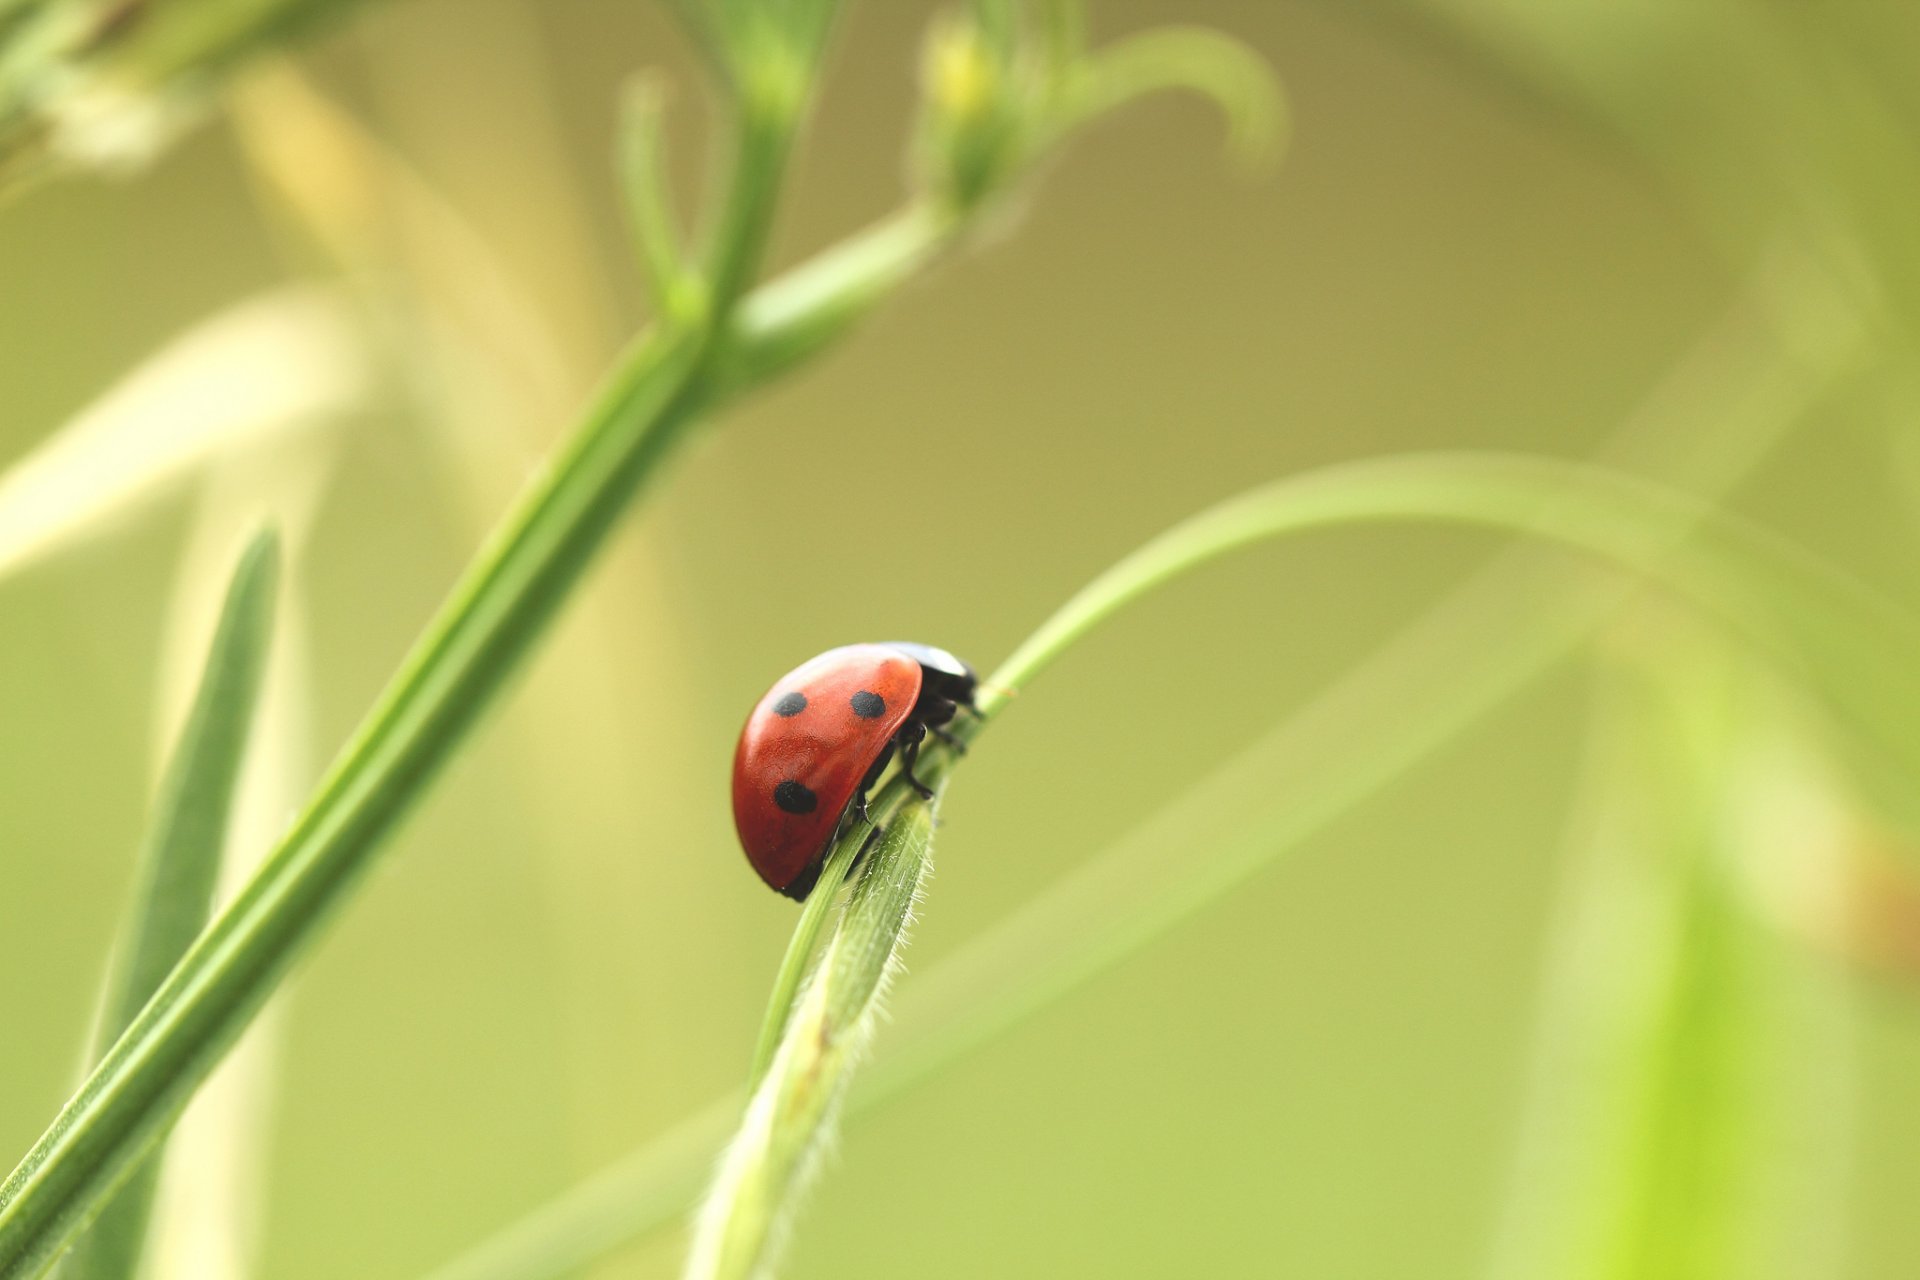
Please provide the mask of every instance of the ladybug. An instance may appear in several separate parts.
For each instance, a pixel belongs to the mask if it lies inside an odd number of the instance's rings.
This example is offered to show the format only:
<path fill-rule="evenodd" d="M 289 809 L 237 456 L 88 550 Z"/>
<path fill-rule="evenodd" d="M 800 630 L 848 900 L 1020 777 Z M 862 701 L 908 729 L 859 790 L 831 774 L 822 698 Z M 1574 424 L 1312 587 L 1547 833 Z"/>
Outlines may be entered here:
<path fill-rule="evenodd" d="M 867 793 L 898 749 L 905 779 L 926 800 L 933 794 L 912 772 L 921 743 L 929 732 L 963 750 L 945 726 L 962 706 L 972 710 L 977 677 L 968 665 L 944 650 L 910 642 L 854 644 L 823 652 L 778 680 L 753 709 L 741 732 L 733 765 L 732 799 L 736 830 L 750 863 L 770 888 L 803 901 L 817 881 L 827 850 L 849 811 L 867 821 Z"/>

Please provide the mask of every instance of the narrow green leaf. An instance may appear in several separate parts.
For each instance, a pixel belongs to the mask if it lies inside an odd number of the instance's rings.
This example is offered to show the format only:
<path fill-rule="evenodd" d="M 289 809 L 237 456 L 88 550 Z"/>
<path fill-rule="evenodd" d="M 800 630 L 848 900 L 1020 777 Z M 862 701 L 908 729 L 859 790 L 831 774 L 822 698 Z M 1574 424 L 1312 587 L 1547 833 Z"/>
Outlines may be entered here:
<path fill-rule="evenodd" d="M 132 1021 L 207 922 L 220 869 L 229 817 L 269 655 L 278 572 L 277 538 L 264 530 L 246 547 L 233 574 L 197 691 L 166 770 L 139 857 L 135 893 L 118 941 L 101 1017 L 87 1061 L 96 1062 Z M 71 1280 L 131 1280 L 139 1267 L 159 1164 L 155 1155 L 137 1171 L 92 1226 L 63 1273 Z"/>
<path fill-rule="evenodd" d="M 894 812 L 858 873 L 848 904 L 789 1020 L 767 1070 L 750 1099 L 739 1132 L 727 1152 L 697 1226 L 685 1280 L 747 1280 L 760 1274 L 794 1210 L 854 1068 L 869 1042 L 929 864 L 935 805 L 912 803 Z"/>
<path fill-rule="evenodd" d="M 675 332 L 645 343 L 620 372 L 555 467 L 511 515 L 504 536 L 489 544 L 267 862 L 198 940 L 0 1189 L 0 1279 L 39 1276 L 160 1137 L 268 997 L 307 940 L 356 882 L 371 855 L 501 689 L 640 483 L 655 470 L 693 421 L 694 404 L 684 393 L 703 349 L 703 334 Z"/>

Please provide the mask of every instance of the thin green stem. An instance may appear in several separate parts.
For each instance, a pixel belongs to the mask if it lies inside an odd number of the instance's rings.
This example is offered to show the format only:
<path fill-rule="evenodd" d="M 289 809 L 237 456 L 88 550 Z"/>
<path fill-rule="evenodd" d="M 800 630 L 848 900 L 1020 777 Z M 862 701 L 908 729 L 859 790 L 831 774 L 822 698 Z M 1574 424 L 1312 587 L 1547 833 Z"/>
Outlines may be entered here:
<path fill-rule="evenodd" d="M 1226 114 L 1233 151 L 1249 164 L 1277 155 L 1290 125 L 1287 102 L 1260 55 L 1246 45 L 1218 31 L 1196 27 L 1175 27 L 1146 31 L 1086 56 L 1065 79 L 1051 128 L 1066 132 L 1138 98 L 1169 89 L 1188 89 L 1214 100 Z"/>
<path fill-rule="evenodd" d="M 665 86 L 657 77 L 644 74 L 635 78 L 624 95 L 618 156 L 620 175 L 636 250 L 659 314 L 683 318 L 694 305 L 699 283 L 690 275 L 683 235 L 671 204 L 665 154 Z"/>
<path fill-rule="evenodd" d="M 1823 652 L 1848 679 L 1832 683 L 1840 709 L 1903 755 L 1914 749 L 1909 728 L 1841 687 L 1867 685 L 1879 698 L 1894 692 L 1907 707 L 1920 702 L 1920 690 L 1902 655 L 1920 643 L 1916 622 L 1790 543 L 1711 509 L 1684 494 L 1598 467 L 1515 455 L 1457 453 L 1401 456 L 1334 466 L 1254 490 L 1171 529 L 1101 575 L 1059 609 L 984 683 L 979 706 L 990 719 L 1029 680 L 1085 634 L 1133 600 L 1223 554 L 1290 532 L 1399 519 L 1479 525 L 1558 541 L 1651 574 L 1796 662 L 1807 648 Z M 1711 537 L 1687 542 L 1686 533 L 1700 527 Z"/>
<path fill-rule="evenodd" d="M 784 372 L 838 339 L 902 285 L 925 272 L 929 265 L 953 246 L 965 226 L 946 211 L 917 201 L 752 294 L 741 307 L 722 377 L 724 385 L 752 385 Z"/>

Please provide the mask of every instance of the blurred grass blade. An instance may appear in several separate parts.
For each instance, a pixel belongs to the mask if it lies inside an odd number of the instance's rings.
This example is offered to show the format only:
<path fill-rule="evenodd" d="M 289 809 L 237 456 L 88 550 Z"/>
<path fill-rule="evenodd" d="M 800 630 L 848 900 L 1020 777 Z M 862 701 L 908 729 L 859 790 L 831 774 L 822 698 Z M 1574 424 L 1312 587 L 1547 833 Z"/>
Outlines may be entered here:
<path fill-rule="evenodd" d="M 1769 706 L 1766 688 L 1724 651 L 1668 626 L 1638 639 L 1632 659 L 1605 680 L 1587 801 L 1574 816 L 1575 850 L 1554 934 L 1523 1134 L 1490 1273 L 1492 1280 L 1775 1280 L 1834 1273 L 1831 1180 L 1843 1162 L 1828 1155 L 1850 1122 L 1833 1107 L 1847 1033 L 1844 997 L 1824 962 L 1759 920 L 1742 882 L 1754 857 L 1752 812 L 1780 813 L 1780 793 L 1805 793 L 1809 777 L 1768 771 L 1766 798 L 1746 787 L 1754 758 L 1774 731 L 1753 710 Z M 1766 838 L 1801 839 L 1807 828 L 1787 822 Z"/>
<path fill-rule="evenodd" d="M 161 656 L 154 751 L 158 773 L 191 704 L 207 632 L 221 605 L 219 592 L 235 546 L 269 522 L 277 534 L 280 567 L 271 656 L 236 792 L 215 904 L 229 900 L 257 870 L 307 789 L 317 765 L 311 758 L 312 693 L 308 614 L 301 563 L 334 472 L 336 437 L 312 439 L 309 447 L 278 449 L 215 466 L 197 497 L 194 524 L 178 559 Z M 248 1032 L 193 1100 L 166 1141 L 139 1280 L 246 1280 L 256 1272 L 269 1186 L 274 1103 L 286 1021 L 270 1009 Z"/>
<path fill-rule="evenodd" d="M 1257 51 L 1222 32 L 1200 27 L 1173 27 L 1148 31 L 1114 43 L 1087 56 L 1068 79 L 1056 127 L 1067 129 L 1143 97 L 1169 89 L 1186 89 L 1212 100 L 1226 116 L 1231 150 L 1247 165 L 1271 160 L 1284 144 L 1289 126 L 1288 103 L 1270 67 Z"/>
<path fill-rule="evenodd" d="M 677 314 L 697 303 L 686 294 L 697 286 L 686 257 L 686 241 L 670 198 L 664 119 L 667 85 L 657 74 L 642 74 L 630 81 L 623 96 L 617 153 L 632 239 L 657 311 Z"/>
<path fill-rule="evenodd" d="M 170 343 L 0 476 L 0 576 L 103 529 L 198 473 L 213 457 L 264 444 L 338 418 L 365 397 L 369 374 L 339 305 L 324 292 L 293 290 L 251 299 L 204 321 Z"/>
<path fill-rule="evenodd" d="M 219 876 L 236 786 L 262 687 L 270 646 L 278 571 L 277 539 L 264 531 L 249 544 L 235 569 L 196 693 L 162 783 L 140 855 L 131 911 L 118 941 L 101 1018 L 87 1061 L 96 1063 L 131 1022 L 206 923 Z M 62 1272 L 68 1280 L 131 1280 L 139 1270 L 158 1169 L 157 1157 L 149 1159 L 126 1183 L 95 1222 Z"/>
<path fill-rule="evenodd" d="M 1606 468 L 1557 460 L 1498 454 L 1434 453 L 1344 463 L 1277 482 L 1223 503 L 1169 531 L 1104 573 L 1056 612 L 983 685 L 981 708 L 991 717 L 1011 694 L 1094 626 L 1133 599 L 1223 553 L 1277 536 L 1336 526 L 1409 520 L 1473 525 L 1558 541 L 1655 580 L 1738 631 L 1806 680 L 1867 749 L 1857 762 L 1884 802 L 1920 831 L 1920 803 L 1909 784 L 1920 772 L 1920 675 L 1909 655 L 1920 651 L 1920 622 L 1779 536 L 1725 514 L 1689 495 Z"/>

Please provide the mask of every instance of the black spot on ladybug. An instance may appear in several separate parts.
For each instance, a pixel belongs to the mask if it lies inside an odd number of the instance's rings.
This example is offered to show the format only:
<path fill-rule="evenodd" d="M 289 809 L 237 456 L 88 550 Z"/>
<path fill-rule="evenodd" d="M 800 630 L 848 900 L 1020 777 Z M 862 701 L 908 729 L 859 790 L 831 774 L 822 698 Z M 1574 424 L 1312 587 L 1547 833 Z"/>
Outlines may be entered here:
<path fill-rule="evenodd" d="M 788 779 L 778 784 L 773 793 L 774 802 L 783 811 L 794 814 L 805 814 L 813 811 L 818 803 L 815 793 L 796 780 Z"/>
<path fill-rule="evenodd" d="M 865 719 L 878 718 L 886 712 L 886 703 L 882 697 L 869 691 L 862 690 L 854 694 L 850 701 L 851 708 L 856 716 Z"/>
<path fill-rule="evenodd" d="M 795 716 L 807 708 L 808 701 L 804 694 L 796 691 L 785 694 L 772 707 L 773 713 L 784 718 Z"/>

